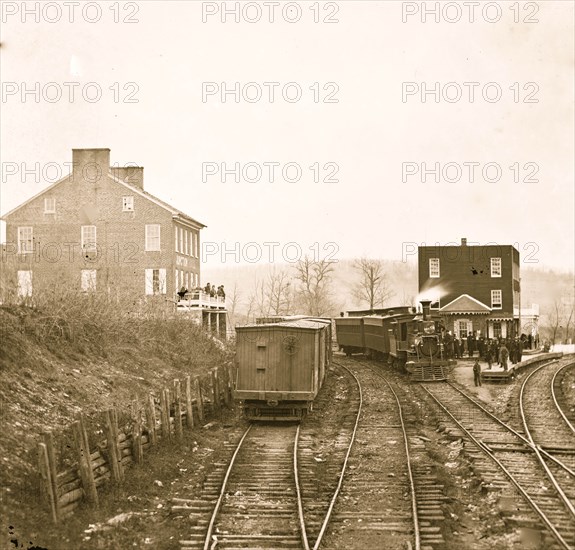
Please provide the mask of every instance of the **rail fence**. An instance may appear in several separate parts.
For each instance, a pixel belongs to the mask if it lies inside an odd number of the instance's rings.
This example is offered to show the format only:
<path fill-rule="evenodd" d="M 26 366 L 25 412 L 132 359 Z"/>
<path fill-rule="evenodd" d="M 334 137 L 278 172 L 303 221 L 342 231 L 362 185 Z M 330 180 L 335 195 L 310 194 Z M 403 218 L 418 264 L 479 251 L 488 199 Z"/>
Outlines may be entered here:
<path fill-rule="evenodd" d="M 162 389 L 157 395 L 151 392 L 143 402 L 134 401 L 130 408 L 130 425 L 127 429 L 119 427 L 117 408 L 105 411 L 105 439 L 98 444 L 96 450 L 90 448 L 83 414 L 71 426 L 74 437 L 72 448 L 77 462 L 69 469 L 58 472 L 53 432 L 42 433 L 42 440 L 38 445 L 38 463 L 42 498 L 51 511 L 52 521 L 56 523 L 73 512 L 83 501 L 98 508 L 98 489 L 109 484 L 122 484 L 126 468 L 133 464 L 142 464 L 145 452 L 162 441 L 183 440 L 184 430 L 203 425 L 205 419 L 231 402 L 231 366 L 212 369 L 206 376 L 175 379 L 171 387 Z"/>

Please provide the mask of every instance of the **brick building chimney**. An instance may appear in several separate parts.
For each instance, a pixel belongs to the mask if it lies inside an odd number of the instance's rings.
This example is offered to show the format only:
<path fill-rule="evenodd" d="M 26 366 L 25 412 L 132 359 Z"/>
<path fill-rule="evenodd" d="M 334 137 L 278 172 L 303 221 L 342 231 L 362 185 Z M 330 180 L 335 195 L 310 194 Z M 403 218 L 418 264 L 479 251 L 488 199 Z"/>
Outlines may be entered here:
<path fill-rule="evenodd" d="M 99 149 L 73 149 L 73 176 L 75 181 L 97 184 L 108 174 L 110 167 L 110 149 L 106 148 Z"/>
<path fill-rule="evenodd" d="M 127 166 L 125 167 L 112 167 L 111 171 L 114 176 L 128 184 L 143 190 L 143 172 L 144 168 L 136 166 Z"/>
<path fill-rule="evenodd" d="M 467 239 L 465 238 L 461 238 L 461 246 L 466 246 L 467 244 Z"/>

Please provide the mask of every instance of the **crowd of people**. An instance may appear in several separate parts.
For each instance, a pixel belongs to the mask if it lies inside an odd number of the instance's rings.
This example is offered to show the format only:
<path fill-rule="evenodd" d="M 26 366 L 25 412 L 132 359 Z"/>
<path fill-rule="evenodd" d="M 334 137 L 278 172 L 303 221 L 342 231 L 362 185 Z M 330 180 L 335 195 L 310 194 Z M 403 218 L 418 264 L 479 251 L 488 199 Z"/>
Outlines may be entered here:
<path fill-rule="evenodd" d="M 515 364 L 521 362 L 524 349 L 530 349 L 537 348 L 539 344 L 538 336 L 535 336 L 522 334 L 520 338 L 477 338 L 473 335 L 468 335 L 465 339 L 454 337 L 449 331 L 444 337 L 444 347 L 447 358 L 459 359 L 465 357 L 466 353 L 469 358 L 477 357 L 484 360 L 488 365 L 488 369 L 491 369 L 494 364 L 500 365 L 506 372 L 508 369 L 508 362 Z"/>
<path fill-rule="evenodd" d="M 189 291 L 184 285 L 177 293 L 181 301 L 187 294 L 191 292 L 198 292 L 200 291 L 211 297 L 219 297 L 224 301 L 226 296 L 225 292 L 224 285 L 220 285 L 217 287 L 214 285 L 212 285 L 208 282 L 204 288 L 200 287 L 197 287 Z"/>

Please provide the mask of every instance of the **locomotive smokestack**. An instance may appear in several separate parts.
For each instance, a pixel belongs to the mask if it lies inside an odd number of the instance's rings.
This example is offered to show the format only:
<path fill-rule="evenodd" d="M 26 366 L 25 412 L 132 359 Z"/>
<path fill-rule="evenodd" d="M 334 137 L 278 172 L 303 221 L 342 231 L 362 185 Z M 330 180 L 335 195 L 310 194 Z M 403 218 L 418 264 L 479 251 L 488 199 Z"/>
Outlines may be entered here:
<path fill-rule="evenodd" d="M 431 300 L 421 300 L 420 302 L 422 306 L 423 314 L 423 320 L 428 320 L 430 316 L 430 308 Z"/>

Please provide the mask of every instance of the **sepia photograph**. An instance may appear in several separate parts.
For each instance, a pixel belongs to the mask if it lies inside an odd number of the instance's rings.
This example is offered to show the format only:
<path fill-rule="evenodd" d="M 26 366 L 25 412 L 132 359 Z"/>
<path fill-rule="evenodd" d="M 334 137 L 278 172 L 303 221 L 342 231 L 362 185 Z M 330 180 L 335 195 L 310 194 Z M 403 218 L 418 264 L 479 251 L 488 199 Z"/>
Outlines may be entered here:
<path fill-rule="evenodd" d="M 575 0 L 135 0 L 0 0 L 0 550 L 575 550 Z"/>

